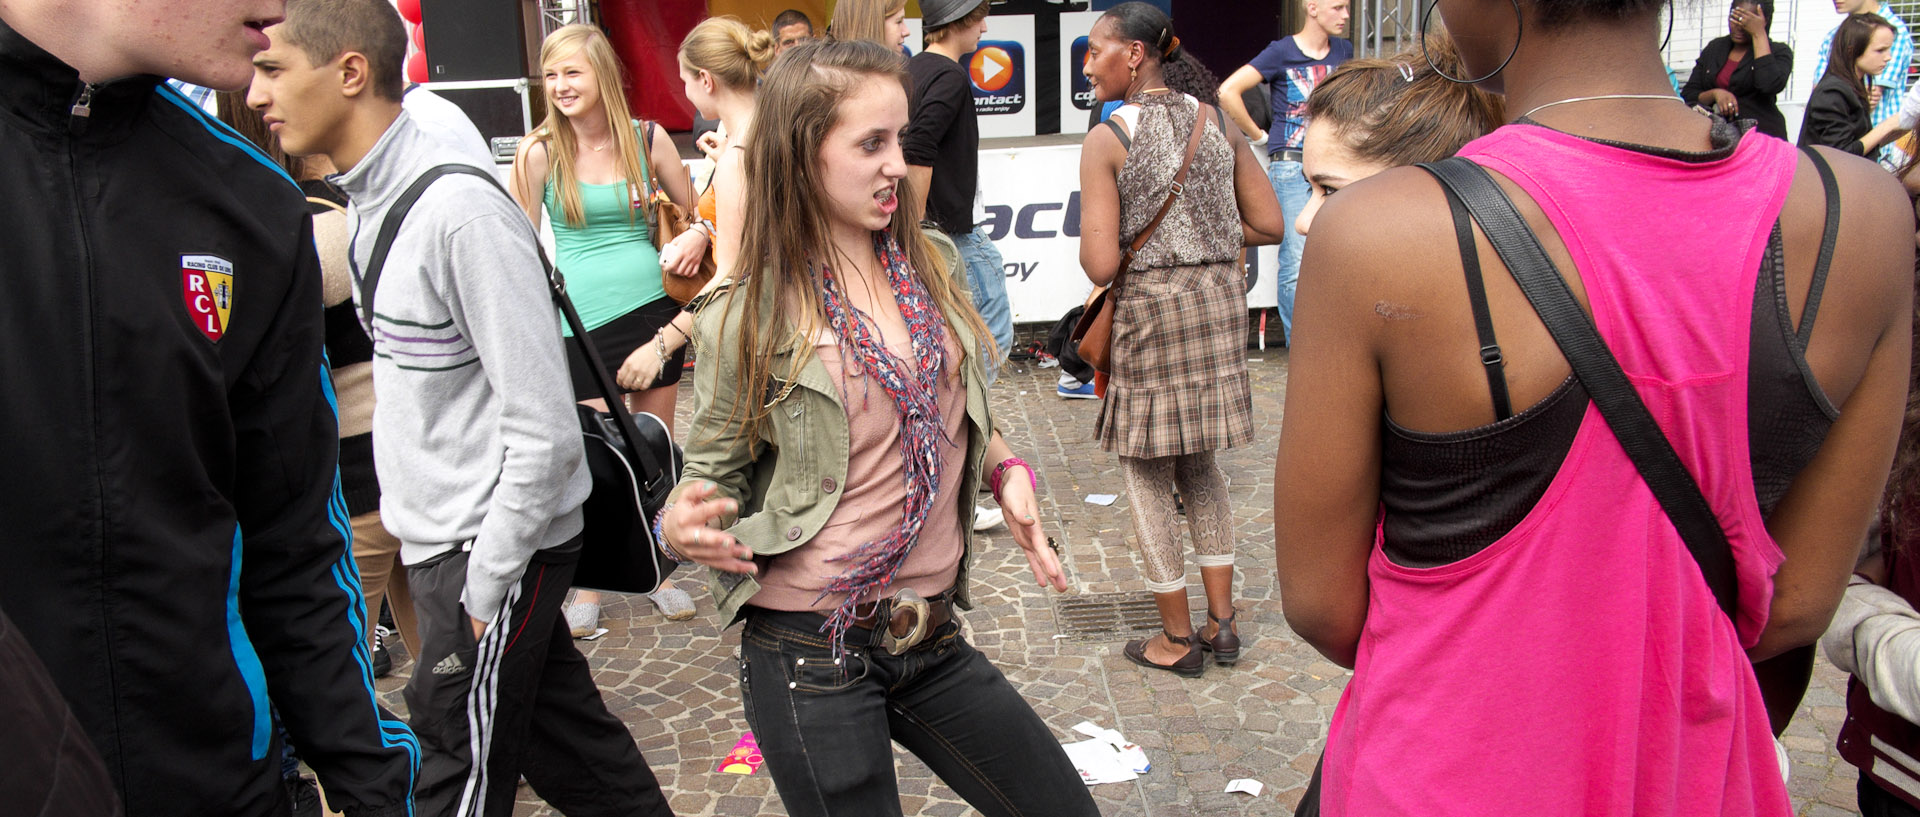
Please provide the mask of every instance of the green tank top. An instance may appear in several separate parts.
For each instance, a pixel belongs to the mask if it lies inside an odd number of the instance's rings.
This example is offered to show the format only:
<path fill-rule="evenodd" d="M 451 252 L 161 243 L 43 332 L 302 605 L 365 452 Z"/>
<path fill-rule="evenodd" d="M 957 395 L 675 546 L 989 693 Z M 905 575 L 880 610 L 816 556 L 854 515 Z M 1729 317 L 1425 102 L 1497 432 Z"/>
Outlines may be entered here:
<path fill-rule="evenodd" d="M 544 202 L 554 234 L 557 263 L 583 324 L 591 331 L 665 295 L 658 253 L 652 244 L 644 213 L 635 211 L 628 219 L 632 201 L 628 183 L 578 184 L 585 223 L 577 228 L 567 223 L 552 179 L 547 184 Z"/>

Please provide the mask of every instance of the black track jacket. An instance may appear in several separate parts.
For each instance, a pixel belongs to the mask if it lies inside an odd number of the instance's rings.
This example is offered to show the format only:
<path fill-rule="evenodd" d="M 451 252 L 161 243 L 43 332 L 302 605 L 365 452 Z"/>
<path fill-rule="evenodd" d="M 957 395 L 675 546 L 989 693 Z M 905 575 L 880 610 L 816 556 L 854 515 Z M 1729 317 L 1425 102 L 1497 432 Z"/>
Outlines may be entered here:
<path fill-rule="evenodd" d="M 286 814 L 280 751 L 271 722 L 274 707 L 336 806 L 354 817 L 409 814 L 418 745 L 405 725 L 379 709 L 372 688 L 363 606 L 336 477 L 336 424 L 323 354 L 320 276 L 303 199 L 288 176 L 153 76 L 87 87 L 70 68 L 0 24 L 0 410 L 0 604 L 26 636 L 95 745 L 131 817 Z"/>

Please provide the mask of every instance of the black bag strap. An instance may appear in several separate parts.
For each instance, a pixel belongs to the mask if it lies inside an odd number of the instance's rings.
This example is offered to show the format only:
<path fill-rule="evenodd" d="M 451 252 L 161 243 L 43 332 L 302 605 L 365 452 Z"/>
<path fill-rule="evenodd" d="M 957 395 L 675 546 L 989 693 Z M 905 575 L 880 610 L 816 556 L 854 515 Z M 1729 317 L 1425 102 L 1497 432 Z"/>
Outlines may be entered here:
<path fill-rule="evenodd" d="M 572 333 L 572 339 L 589 363 L 595 383 L 606 403 L 630 455 L 645 474 L 660 473 L 668 465 L 659 461 L 646 447 L 639 444 L 639 432 L 600 356 L 566 292 L 563 278 L 554 268 L 537 240 L 535 247 L 547 279 L 554 303 L 559 309 Z M 417 200 L 434 181 L 451 174 L 467 174 L 485 179 L 505 196 L 506 190 L 492 173 L 467 164 L 449 163 L 430 168 L 405 189 L 388 210 L 378 232 L 367 270 L 360 283 L 360 298 L 363 318 L 370 330 L 372 325 L 374 297 L 385 261 L 402 223 Z"/>
<path fill-rule="evenodd" d="M 1558 344 L 1575 373 L 1683 539 L 1723 611 L 1732 619 L 1737 609 L 1737 586 L 1730 544 L 1693 476 L 1689 473 L 1546 252 L 1508 196 L 1482 167 L 1459 156 L 1438 162 L 1419 165 L 1440 180 L 1450 196 L 1457 196 L 1472 214 Z"/>
<path fill-rule="evenodd" d="M 1471 307 L 1480 345 L 1480 355 L 1487 379 L 1496 420 L 1505 420 L 1512 416 L 1511 401 L 1504 373 L 1504 361 L 1494 333 L 1479 260 L 1479 253 L 1475 243 L 1471 217 L 1462 201 L 1449 190 L 1447 198 L 1451 210 Z"/>
<path fill-rule="evenodd" d="M 1829 164 L 1819 152 L 1809 145 L 1801 148 L 1814 165 L 1822 184 L 1826 207 L 1822 239 L 1805 306 L 1796 333 L 1800 348 L 1804 350 L 1809 342 L 1814 320 L 1819 308 L 1838 237 L 1841 204 L 1837 181 Z"/>

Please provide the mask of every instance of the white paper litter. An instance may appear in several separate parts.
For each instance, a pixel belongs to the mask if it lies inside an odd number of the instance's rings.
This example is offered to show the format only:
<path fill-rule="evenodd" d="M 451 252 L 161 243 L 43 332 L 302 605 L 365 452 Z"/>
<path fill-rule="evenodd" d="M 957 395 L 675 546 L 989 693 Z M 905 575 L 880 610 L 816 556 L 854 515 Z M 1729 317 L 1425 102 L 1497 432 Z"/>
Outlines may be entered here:
<path fill-rule="evenodd" d="M 1119 731 L 1101 727 L 1089 721 L 1084 721 L 1071 728 L 1076 731 L 1106 745 L 1118 758 L 1118 762 L 1127 770 L 1135 774 L 1143 774 L 1149 771 L 1151 766 L 1142 748 L 1127 740 Z"/>
<path fill-rule="evenodd" d="M 1243 792 L 1256 797 L 1263 791 L 1264 785 L 1257 780 L 1241 778 L 1229 781 L 1225 789 L 1227 793 Z"/>
<path fill-rule="evenodd" d="M 1117 499 L 1119 495 L 1113 494 L 1089 494 L 1085 501 L 1090 504 L 1105 506 L 1111 506 Z"/>
<path fill-rule="evenodd" d="M 1138 775 L 1126 766 L 1119 753 L 1107 742 L 1097 738 L 1063 745 L 1064 750 L 1080 774 L 1084 783 L 1090 786 L 1105 783 L 1122 782 L 1136 779 Z"/>

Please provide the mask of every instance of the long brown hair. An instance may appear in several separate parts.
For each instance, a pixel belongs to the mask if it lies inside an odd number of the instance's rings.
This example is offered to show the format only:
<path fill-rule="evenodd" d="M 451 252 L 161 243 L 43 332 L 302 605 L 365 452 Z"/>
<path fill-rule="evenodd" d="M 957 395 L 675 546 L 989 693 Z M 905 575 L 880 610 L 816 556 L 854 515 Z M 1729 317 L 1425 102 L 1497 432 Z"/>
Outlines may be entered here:
<path fill-rule="evenodd" d="M 891 37 L 885 33 L 885 19 L 896 13 L 903 12 L 908 0 L 836 0 L 830 20 L 828 32 L 832 38 L 844 41 L 864 40 L 891 48 Z"/>
<path fill-rule="evenodd" d="M 648 146 L 640 143 L 624 93 L 624 77 L 621 64 L 606 36 L 597 28 L 582 24 L 571 24 L 556 30 L 545 39 L 540 52 L 540 63 L 544 72 L 545 66 L 579 52 L 595 72 L 601 105 L 625 180 L 631 185 L 645 185 L 647 173 L 643 155 Z M 549 176 L 567 224 L 576 227 L 584 226 L 585 218 L 574 165 L 579 141 L 570 121 L 557 107 L 550 96 L 543 92 L 546 120 L 529 134 L 528 139 L 548 144 Z M 521 189 L 522 194 L 530 197 L 545 195 L 540 191 Z M 628 208 L 629 220 L 634 219 L 634 208 Z"/>
<path fill-rule="evenodd" d="M 1454 155 L 1462 146 L 1504 124 L 1503 99 L 1474 85 L 1454 82 L 1436 73 L 1416 49 L 1387 59 L 1351 59 L 1319 82 L 1307 100 L 1307 116 L 1330 125 L 1341 142 L 1360 160 L 1392 167 L 1439 160 Z M 1465 73 L 1449 39 L 1437 34 L 1428 36 L 1427 49 L 1433 64 L 1455 77 Z"/>
<path fill-rule="evenodd" d="M 1897 32 L 1889 22 L 1875 13 L 1857 13 L 1847 16 L 1836 29 L 1834 36 L 1829 45 L 1828 75 L 1838 75 L 1850 81 L 1865 97 L 1867 90 L 1867 78 L 1859 75 L 1857 62 L 1871 46 L 1872 37 L 1879 30 L 1884 29 L 1898 36 Z"/>
<path fill-rule="evenodd" d="M 841 104 L 872 79 L 895 82 L 911 97 L 911 81 L 900 53 L 870 41 L 812 41 L 791 47 L 776 62 L 756 96 L 754 125 L 744 145 L 745 209 L 741 265 L 759 263 L 763 266 L 730 271 L 741 289 L 733 297 L 742 301 L 737 348 L 719 352 L 736 355 L 736 409 L 728 424 L 739 423 L 742 439 L 754 439 L 774 400 L 765 399 L 774 377 L 793 382 L 809 355 L 795 354 L 791 372 L 774 373 L 775 351 L 791 343 L 805 344 L 827 325 L 819 264 L 832 253 L 830 208 L 821 178 L 820 153 L 826 136 L 838 123 Z M 922 214 L 907 180 L 902 178 L 895 193 L 899 204 L 888 228 L 905 253 L 911 267 L 949 324 L 960 323 L 973 335 L 975 347 L 962 350 L 967 359 L 984 354 L 981 345 L 992 338 L 968 296 L 953 279 L 944 261 L 918 226 Z"/>

